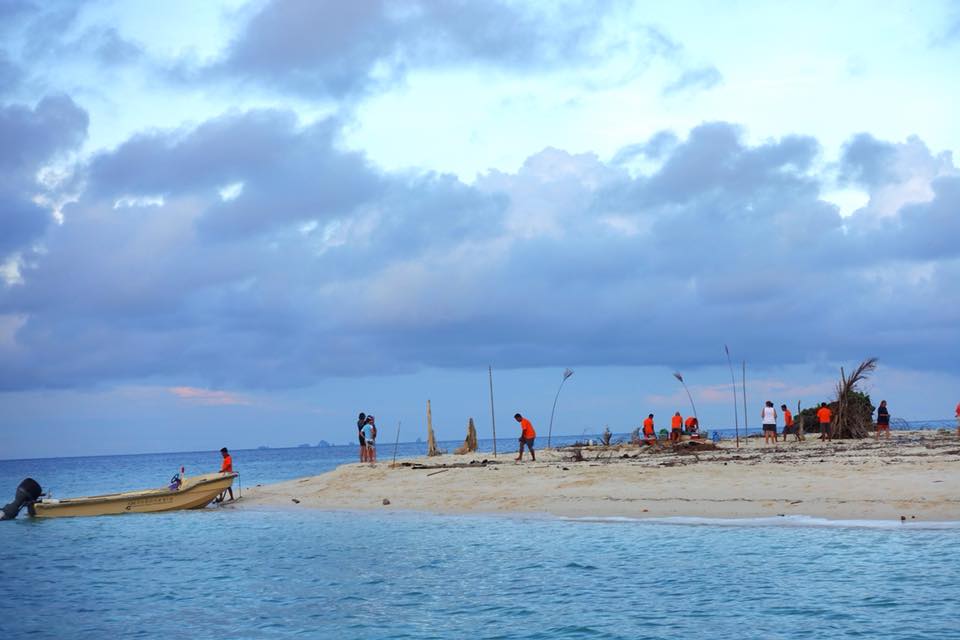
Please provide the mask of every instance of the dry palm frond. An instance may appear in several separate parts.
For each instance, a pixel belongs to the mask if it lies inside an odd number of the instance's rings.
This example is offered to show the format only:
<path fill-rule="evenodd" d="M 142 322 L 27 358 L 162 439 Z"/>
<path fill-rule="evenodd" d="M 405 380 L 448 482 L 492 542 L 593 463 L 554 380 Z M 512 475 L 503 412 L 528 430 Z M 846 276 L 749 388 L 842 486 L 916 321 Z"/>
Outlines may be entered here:
<path fill-rule="evenodd" d="M 877 358 L 872 357 L 862 361 L 848 377 L 841 367 L 841 378 L 836 387 L 837 395 L 837 409 L 835 418 L 831 427 L 834 436 L 842 438 L 865 438 L 872 428 L 872 420 L 851 410 L 852 400 L 859 384 L 865 380 L 877 367 Z"/>

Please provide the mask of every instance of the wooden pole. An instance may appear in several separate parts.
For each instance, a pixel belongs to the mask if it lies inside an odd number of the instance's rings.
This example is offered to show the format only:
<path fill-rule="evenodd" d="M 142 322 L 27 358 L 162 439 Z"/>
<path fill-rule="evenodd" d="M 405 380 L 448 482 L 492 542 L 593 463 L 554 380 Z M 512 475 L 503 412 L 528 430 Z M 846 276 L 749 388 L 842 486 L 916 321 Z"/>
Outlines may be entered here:
<path fill-rule="evenodd" d="M 495 422 L 494 399 L 493 393 L 492 370 L 492 366 L 488 365 L 489 383 L 492 427 L 493 435 L 493 456 L 497 457 L 497 450 L 496 435 Z"/>
<path fill-rule="evenodd" d="M 393 456 L 393 461 L 391 467 L 396 467 L 396 460 L 400 431 L 401 421 L 398 421 L 398 425 L 396 434 L 395 445 Z"/>
<path fill-rule="evenodd" d="M 742 363 L 742 382 L 743 402 L 745 426 L 745 440 L 747 444 L 749 444 L 748 435 L 749 434 L 748 427 L 747 400 L 745 378 L 745 359 Z"/>
<path fill-rule="evenodd" d="M 735 424 L 736 446 L 738 449 L 740 445 L 739 438 L 738 401 L 736 391 L 735 375 L 732 367 L 732 363 L 727 345 L 724 345 L 725 351 L 727 356 L 729 369 L 731 375 L 732 389 L 735 413 Z"/>

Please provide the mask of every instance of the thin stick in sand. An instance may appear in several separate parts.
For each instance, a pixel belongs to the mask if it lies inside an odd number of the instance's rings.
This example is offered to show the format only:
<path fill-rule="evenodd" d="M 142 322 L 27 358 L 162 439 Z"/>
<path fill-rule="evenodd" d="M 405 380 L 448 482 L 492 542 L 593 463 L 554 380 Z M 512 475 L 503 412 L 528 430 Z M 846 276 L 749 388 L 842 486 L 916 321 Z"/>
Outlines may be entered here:
<path fill-rule="evenodd" d="M 398 425 L 396 434 L 395 445 L 393 455 L 393 459 L 391 467 L 396 467 L 396 460 L 399 437 L 400 433 L 401 421 L 398 421 Z"/>
<path fill-rule="evenodd" d="M 748 415 L 747 412 L 747 399 L 746 392 L 745 373 L 746 369 L 745 364 L 745 359 L 742 362 L 742 382 L 743 402 L 745 426 L 745 440 L 748 445 L 749 443 Z"/>
<path fill-rule="evenodd" d="M 492 365 L 488 365 L 489 383 L 490 396 L 491 416 L 493 436 L 493 456 L 497 457 L 497 445 L 495 423 L 494 398 L 493 393 L 492 370 Z"/>
<path fill-rule="evenodd" d="M 735 376 L 729 350 L 725 343 L 724 347 L 727 357 L 731 377 L 733 398 L 734 402 L 733 404 L 735 412 L 735 428 L 736 446 L 738 449 L 740 445 L 739 436 L 738 401 L 736 390 Z"/>

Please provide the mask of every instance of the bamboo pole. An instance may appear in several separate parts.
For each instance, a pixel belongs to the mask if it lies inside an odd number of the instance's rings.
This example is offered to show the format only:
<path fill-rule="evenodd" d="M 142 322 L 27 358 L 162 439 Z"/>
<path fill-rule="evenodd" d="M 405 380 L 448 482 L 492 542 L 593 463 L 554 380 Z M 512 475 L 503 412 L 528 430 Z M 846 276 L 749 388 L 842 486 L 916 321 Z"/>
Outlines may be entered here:
<path fill-rule="evenodd" d="M 735 375 L 732 367 L 732 363 L 729 350 L 726 344 L 724 348 L 727 356 L 729 369 L 731 376 L 733 398 L 734 402 L 733 404 L 735 411 L 735 423 L 736 445 L 738 449 L 740 445 L 739 438 L 738 401 L 736 391 Z"/>
<path fill-rule="evenodd" d="M 497 444 L 496 439 L 495 418 L 493 388 L 492 375 L 492 366 L 488 365 L 489 383 L 490 396 L 491 416 L 493 436 L 493 456 L 497 457 Z"/>
<path fill-rule="evenodd" d="M 396 434 L 395 445 L 393 455 L 393 461 L 391 467 L 396 467 L 396 460 L 400 431 L 401 421 L 398 421 L 398 425 Z"/>
<path fill-rule="evenodd" d="M 744 412 L 745 430 L 745 442 L 749 444 L 748 416 L 747 411 L 747 401 L 745 377 L 745 359 L 742 362 L 742 381 L 743 403 Z"/>

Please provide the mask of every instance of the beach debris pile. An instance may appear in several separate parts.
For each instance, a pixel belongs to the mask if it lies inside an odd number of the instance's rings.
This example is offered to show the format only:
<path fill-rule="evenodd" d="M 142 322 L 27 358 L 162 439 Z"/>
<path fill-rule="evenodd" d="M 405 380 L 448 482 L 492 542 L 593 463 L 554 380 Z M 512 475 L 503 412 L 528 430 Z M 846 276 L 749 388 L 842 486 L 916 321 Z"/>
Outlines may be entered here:
<path fill-rule="evenodd" d="M 468 422 L 467 429 L 467 434 L 464 443 L 454 451 L 454 455 L 462 455 L 469 453 L 476 452 L 478 449 L 478 440 L 473 418 L 471 417 Z"/>

